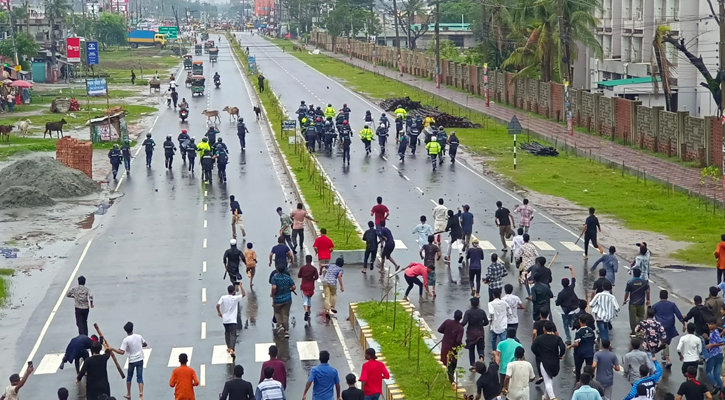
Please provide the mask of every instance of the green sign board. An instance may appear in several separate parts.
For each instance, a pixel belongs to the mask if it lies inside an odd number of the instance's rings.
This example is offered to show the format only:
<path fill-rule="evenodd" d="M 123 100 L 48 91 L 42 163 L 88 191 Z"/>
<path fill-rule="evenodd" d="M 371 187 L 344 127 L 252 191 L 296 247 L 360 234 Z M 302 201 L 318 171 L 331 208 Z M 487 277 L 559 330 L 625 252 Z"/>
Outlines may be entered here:
<path fill-rule="evenodd" d="M 162 26 L 163 27 L 159 27 L 159 33 L 161 34 L 165 34 L 167 39 L 178 39 L 178 27 L 174 27 Z"/>

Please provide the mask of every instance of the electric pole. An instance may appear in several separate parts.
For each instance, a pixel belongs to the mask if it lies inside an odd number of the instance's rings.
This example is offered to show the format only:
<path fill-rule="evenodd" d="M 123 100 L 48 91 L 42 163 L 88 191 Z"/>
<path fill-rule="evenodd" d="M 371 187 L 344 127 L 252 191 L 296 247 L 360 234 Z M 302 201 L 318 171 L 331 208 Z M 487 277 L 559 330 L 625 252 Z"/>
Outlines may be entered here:
<path fill-rule="evenodd" d="M 484 63 L 488 62 L 488 48 L 487 25 L 488 20 L 485 0 L 482 3 L 482 45 L 483 59 Z"/>
<path fill-rule="evenodd" d="M 440 28 L 439 24 L 440 22 L 440 0 L 436 0 L 435 19 L 435 41 L 436 49 L 435 47 L 436 63 L 436 80 L 437 88 L 440 89 L 441 80 L 440 77 L 441 72 L 440 69 Z"/>
<path fill-rule="evenodd" d="M 393 0 L 394 27 L 395 35 L 395 40 L 397 52 L 397 62 L 399 71 L 402 77 L 402 61 L 400 45 L 400 40 L 398 22 L 398 17 L 397 0 Z"/>
<path fill-rule="evenodd" d="M 721 122 L 725 124 L 725 118 L 723 118 L 723 107 L 725 107 L 725 35 L 725 0 L 719 0 L 719 18 L 720 38 L 719 49 L 720 79 L 721 99 L 720 112 Z M 724 178 L 725 183 L 725 167 L 723 170 Z M 725 166 L 725 158 L 722 165 Z M 724 143 L 725 145 L 725 138 Z"/>

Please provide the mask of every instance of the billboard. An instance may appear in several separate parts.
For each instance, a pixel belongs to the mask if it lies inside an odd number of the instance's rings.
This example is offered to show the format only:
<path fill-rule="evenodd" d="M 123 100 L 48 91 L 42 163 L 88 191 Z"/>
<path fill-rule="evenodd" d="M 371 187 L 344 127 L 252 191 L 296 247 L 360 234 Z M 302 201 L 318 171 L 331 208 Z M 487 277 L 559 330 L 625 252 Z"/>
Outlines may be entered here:
<path fill-rule="evenodd" d="M 76 37 L 71 38 L 66 38 L 66 51 L 67 61 L 71 63 L 80 63 L 81 59 L 80 38 Z"/>
<path fill-rule="evenodd" d="M 87 65 L 98 65 L 99 63 L 98 42 L 94 41 L 86 41 L 86 47 Z"/>

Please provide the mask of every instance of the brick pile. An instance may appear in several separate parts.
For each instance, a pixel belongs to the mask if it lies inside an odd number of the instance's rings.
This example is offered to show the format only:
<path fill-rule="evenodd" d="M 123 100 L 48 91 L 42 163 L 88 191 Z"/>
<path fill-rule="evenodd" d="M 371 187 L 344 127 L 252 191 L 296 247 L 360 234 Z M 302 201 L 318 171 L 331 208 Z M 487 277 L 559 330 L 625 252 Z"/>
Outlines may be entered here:
<path fill-rule="evenodd" d="M 92 179 L 92 169 L 93 147 L 92 142 L 77 141 L 79 140 L 66 136 L 58 140 L 56 150 L 56 159 L 66 166 L 80 171 Z"/>

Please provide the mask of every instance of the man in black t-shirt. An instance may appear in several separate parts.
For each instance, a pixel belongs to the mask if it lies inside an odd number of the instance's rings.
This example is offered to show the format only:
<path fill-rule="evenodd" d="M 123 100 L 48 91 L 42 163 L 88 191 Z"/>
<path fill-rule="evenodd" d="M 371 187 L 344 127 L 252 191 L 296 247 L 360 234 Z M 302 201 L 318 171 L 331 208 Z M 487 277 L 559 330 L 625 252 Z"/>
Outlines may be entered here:
<path fill-rule="evenodd" d="M 604 291 L 603 286 L 605 282 L 610 282 L 606 277 L 606 270 L 604 269 L 600 269 L 599 272 L 599 279 L 596 280 L 593 284 L 592 288 L 593 292 L 590 298 L 591 298 L 595 297 L 593 296 Z"/>
<path fill-rule="evenodd" d="M 234 378 L 226 382 L 219 398 L 221 400 L 249 400 L 255 398 L 255 393 L 251 383 L 242 379 L 242 376 L 244 372 L 244 368 L 240 365 L 236 365 L 234 368 Z"/>
<path fill-rule="evenodd" d="M 635 327 L 643 320 L 646 318 L 646 309 L 650 304 L 650 289 L 648 281 L 641 278 L 641 270 L 635 268 L 633 271 L 634 278 L 628 281 L 625 290 L 625 295 L 623 305 L 629 300 L 629 318 L 631 334 L 634 334 Z"/>
<path fill-rule="evenodd" d="M 590 240 L 593 247 L 598 248 L 600 254 L 603 254 L 603 250 L 602 246 L 598 244 L 597 239 L 597 232 L 601 232 L 601 228 L 599 224 L 598 218 L 594 214 L 595 212 L 595 208 L 591 207 L 589 209 L 589 215 L 586 219 L 582 230 L 584 234 L 584 258 L 587 259 L 588 257 L 588 251 Z"/>
<path fill-rule="evenodd" d="M 687 380 L 681 384 L 677 392 L 676 400 L 682 400 L 683 396 L 687 400 L 704 400 L 702 399 L 712 400 L 712 396 L 703 383 L 696 380 L 697 372 L 697 367 L 693 366 L 687 367 L 686 376 Z"/>
<path fill-rule="evenodd" d="M 223 258 L 223 262 L 232 284 L 235 288 L 239 287 L 244 294 L 244 290 L 241 284 L 242 278 L 239 269 L 239 265 L 242 264 L 246 265 L 243 253 L 237 248 L 237 243 L 236 239 L 230 239 L 230 248 L 225 251 Z"/>
<path fill-rule="evenodd" d="M 435 263 L 436 259 L 440 260 L 441 256 L 441 252 L 439 247 L 433 243 L 435 238 L 434 235 L 429 235 L 427 239 L 429 242 L 420 249 L 420 255 L 424 262 L 424 266 L 435 269 Z"/>
<path fill-rule="evenodd" d="M 500 353 L 497 351 L 492 351 L 492 361 L 487 368 L 484 362 L 476 362 L 475 367 L 476 372 L 480 374 L 480 376 L 476 382 L 477 391 L 476 400 L 480 400 L 483 395 L 484 400 L 491 400 L 501 395 L 502 390 L 499 373 Z"/>
<path fill-rule="evenodd" d="M 510 212 L 507 208 L 503 207 L 501 201 L 497 201 L 496 204 L 498 208 L 495 214 L 495 221 L 496 225 L 499 229 L 499 233 L 500 237 L 503 247 L 502 251 L 505 252 L 509 249 L 505 239 L 511 238 L 514 233 L 511 227 L 516 228 L 514 219 Z"/>

